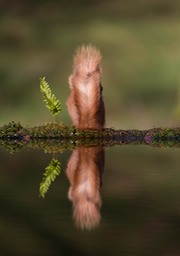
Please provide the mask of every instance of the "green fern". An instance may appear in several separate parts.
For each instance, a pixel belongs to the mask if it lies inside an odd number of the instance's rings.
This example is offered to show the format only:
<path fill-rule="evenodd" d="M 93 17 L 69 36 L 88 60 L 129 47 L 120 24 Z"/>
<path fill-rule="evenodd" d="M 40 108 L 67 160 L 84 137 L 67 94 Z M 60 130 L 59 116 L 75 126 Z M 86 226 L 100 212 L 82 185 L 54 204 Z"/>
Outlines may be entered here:
<path fill-rule="evenodd" d="M 61 169 L 61 164 L 58 160 L 53 158 L 50 163 L 45 169 L 45 173 L 42 175 L 44 176 L 41 183 L 40 184 L 39 193 L 40 191 L 40 196 L 44 198 L 51 184 L 56 178 L 60 173 Z"/>
<path fill-rule="evenodd" d="M 58 115 L 61 111 L 61 105 L 60 101 L 56 98 L 54 94 L 53 95 L 49 85 L 45 80 L 45 77 L 41 78 L 40 79 L 40 90 L 43 95 L 44 101 L 46 104 L 46 106 L 49 110 L 53 116 Z"/>

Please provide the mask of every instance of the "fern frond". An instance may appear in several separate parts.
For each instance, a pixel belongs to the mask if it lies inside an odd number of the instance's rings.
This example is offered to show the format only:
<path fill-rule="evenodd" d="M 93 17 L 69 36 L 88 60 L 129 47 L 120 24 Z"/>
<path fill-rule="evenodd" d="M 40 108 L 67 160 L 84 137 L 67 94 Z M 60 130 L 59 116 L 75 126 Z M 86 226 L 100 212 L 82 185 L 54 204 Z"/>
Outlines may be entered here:
<path fill-rule="evenodd" d="M 51 184 L 56 178 L 60 173 L 61 169 L 61 164 L 58 160 L 53 158 L 49 164 L 45 169 L 45 173 L 42 175 L 44 176 L 41 183 L 40 184 L 39 193 L 40 191 L 40 196 L 44 198 Z"/>
<path fill-rule="evenodd" d="M 60 102 L 55 96 L 52 92 L 49 85 L 45 80 L 45 77 L 41 78 L 40 79 L 40 90 L 43 95 L 44 101 L 46 104 L 46 106 L 49 110 L 53 116 L 58 115 L 61 111 L 61 104 Z"/>

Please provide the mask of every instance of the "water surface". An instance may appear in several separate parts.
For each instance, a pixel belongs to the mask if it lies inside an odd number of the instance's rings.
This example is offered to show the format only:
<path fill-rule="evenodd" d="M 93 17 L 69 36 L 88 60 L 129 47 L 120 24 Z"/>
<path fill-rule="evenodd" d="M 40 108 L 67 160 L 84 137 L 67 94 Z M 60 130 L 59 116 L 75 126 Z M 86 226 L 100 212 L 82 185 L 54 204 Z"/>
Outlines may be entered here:
<path fill-rule="evenodd" d="M 73 201 L 68 198 L 70 186 L 70 181 L 67 175 L 67 167 L 71 152 L 59 153 L 55 156 L 62 162 L 61 174 L 56 178 L 43 200 L 39 195 L 39 186 L 43 176 L 44 170 L 52 158 L 52 154 L 45 154 L 41 151 L 24 149 L 20 152 L 13 154 L 1 150 L 0 185 L 0 203 L 1 207 L 0 216 L 0 255 L 109 255 L 180 255 L 179 241 L 180 237 L 180 172 L 179 149 L 159 148 L 152 148 L 148 146 L 132 145 L 114 147 L 105 149 L 105 165 L 103 169 L 102 161 L 92 158 L 84 170 L 84 165 L 87 160 L 81 160 L 82 165 L 81 172 L 87 174 L 87 166 L 91 166 L 93 172 L 97 174 L 97 168 L 101 169 L 100 175 L 96 177 L 101 190 L 96 189 L 97 197 L 100 203 L 96 202 L 96 209 L 99 213 L 99 219 L 91 226 L 78 226 L 74 214 Z"/>

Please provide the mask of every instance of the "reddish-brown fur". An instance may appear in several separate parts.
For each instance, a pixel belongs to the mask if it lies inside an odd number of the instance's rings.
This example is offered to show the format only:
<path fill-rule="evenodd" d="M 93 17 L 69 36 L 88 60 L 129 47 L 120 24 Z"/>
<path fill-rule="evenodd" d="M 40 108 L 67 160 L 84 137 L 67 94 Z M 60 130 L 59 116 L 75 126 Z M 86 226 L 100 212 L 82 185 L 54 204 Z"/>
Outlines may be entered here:
<path fill-rule="evenodd" d="M 101 55 L 99 51 L 95 47 L 89 46 L 83 46 L 77 50 L 74 59 L 74 66 L 72 75 L 69 77 L 69 81 L 71 92 L 68 98 L 67 102 L 68 110 L 74 125 L 80 129 L 100 129 L 100 130 L 104 127 L 105 119 L 105 111 L 104 104 L 102 96 L 101 75 Z"/>
<path fill-rule="evenodd" d="M 78 226 L 82 228 L 86 228 L 90 229 L 98 224 L 100 220 L 100 212 L 101 202 L 100 189 L 101 177 L 104 167 L 104 150 L 100 145 L 95 147 L 91 147 L 87 148 L 83 147 L 75 149 L 72 154 L 68 164 L 66 173 L 70 182 L 70 187 L 68 195 L 69 199 L 73 202 L 73 214 L 76 222 Z"/>

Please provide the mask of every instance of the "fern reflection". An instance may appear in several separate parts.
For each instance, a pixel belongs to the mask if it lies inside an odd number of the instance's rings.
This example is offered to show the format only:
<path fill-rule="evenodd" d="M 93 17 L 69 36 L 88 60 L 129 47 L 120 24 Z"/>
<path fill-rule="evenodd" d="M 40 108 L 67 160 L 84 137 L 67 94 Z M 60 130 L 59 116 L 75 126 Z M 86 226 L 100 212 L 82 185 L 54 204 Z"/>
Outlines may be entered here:
<path fill-rule="evenodd" d="M 51 184 L 56 178 L 60 173 L 61 169 L 61 164 L 58 160 L 53 158 L 49 164 L 45 169 L 45 172 L 44 172 L 42 181 L 41 181 L 39 190 L 40 196 L 44 198 Z"/>

